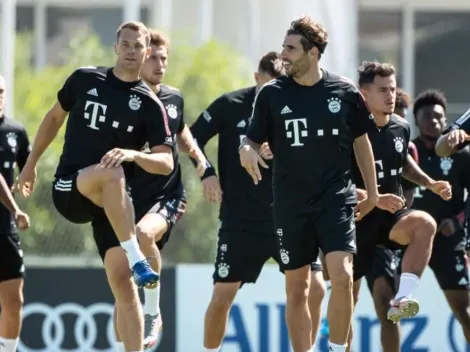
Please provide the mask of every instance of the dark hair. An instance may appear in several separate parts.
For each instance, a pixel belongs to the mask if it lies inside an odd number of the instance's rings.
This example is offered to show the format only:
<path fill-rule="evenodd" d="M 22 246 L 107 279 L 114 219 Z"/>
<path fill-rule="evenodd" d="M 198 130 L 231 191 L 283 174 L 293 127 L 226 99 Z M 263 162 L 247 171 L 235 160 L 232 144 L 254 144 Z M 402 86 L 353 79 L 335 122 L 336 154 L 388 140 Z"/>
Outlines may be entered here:
<path fill-rule="evenodd" d="M 163 46 L 168 49 L 170 42 L 169 44 L 169 39 L 161 32 L 156 30 L 150 29 L 149 30 L 150 40 L 150 44 L 158 47 L 159 46 Z"/>
<path fill-rule="evenodd" d="M 394 66 L 388 63 L 382 63 L 375 61 L 371 62 L 363 61 L 361 65 L 358 69 L 359 79 L 359 86 L 362 87 L 367 84 L 373 83 L 376 76 L 384 77 L 388 77 L 394 75 L 396 71 Z"/>
<path fill-rule="evenodd" d="M 117 30 L 116 34 L 116 38 L 118 42 L 123 29 L 129 29 L 138 32 L 140 32 L 145 35 L 146 39 L 146 44 L 149 45 L 150 43 L 150 36 L 148 28 L 141 22 L 136 21 L 132 21 L 121 24 Z"/>
<path fill-rule="evenodd" d="M 416 117 L 417 112 L 424 106 L 434 105 L 438 105 L 442 106 L 445 112 L 447 111 L 447 101 L 442 91 L 436 90 L 426 90 L 418 95 L 414 103 L 413 110 L 413 115 Z"/>
<path fill-rule="evenodd" d="M 258 72 L 266 74 L 273 78 L 277 78 L 285 74 L 283 64 L 279 53 L 272 51 L 262 57 L 259 62 L 258 68 Z"/>
<path fill-rule="evenodd" d="M 291 23 L 291 27 L 287 30 L 287 35 L 301 35 L 301 43 L 304 50 L 306 52 L 310 50 L 314 47 L 317 47 L 319 51 L 319 59 L 322 53 L 323 54 L 328 43 L 328 34 L 325 28 L 309 16 L 303 16 L 298 19 L 292 22 Z"/>
<path fill-rule="evenodd" d="M 404 109 L 408 109 L 411 104 L 411 100 L 408 94 L 401 88 L 397 88 L 396 93 L 395 108 Z"/>

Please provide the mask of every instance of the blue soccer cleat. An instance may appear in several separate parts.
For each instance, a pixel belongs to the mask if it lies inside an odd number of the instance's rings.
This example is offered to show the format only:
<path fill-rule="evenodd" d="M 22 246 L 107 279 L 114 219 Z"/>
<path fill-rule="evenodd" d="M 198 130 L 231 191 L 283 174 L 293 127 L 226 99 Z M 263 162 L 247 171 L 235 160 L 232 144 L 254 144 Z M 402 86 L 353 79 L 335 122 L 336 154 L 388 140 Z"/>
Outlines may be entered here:
<path fill-rule="evenodd" d="M 146 259 L 136 263 L 131 269 L 134 281 L 139 288 L 155 288 L 159 283 L 159 278 L 160 280 L 159 274 L 154 271 L 150 266 Z"/>

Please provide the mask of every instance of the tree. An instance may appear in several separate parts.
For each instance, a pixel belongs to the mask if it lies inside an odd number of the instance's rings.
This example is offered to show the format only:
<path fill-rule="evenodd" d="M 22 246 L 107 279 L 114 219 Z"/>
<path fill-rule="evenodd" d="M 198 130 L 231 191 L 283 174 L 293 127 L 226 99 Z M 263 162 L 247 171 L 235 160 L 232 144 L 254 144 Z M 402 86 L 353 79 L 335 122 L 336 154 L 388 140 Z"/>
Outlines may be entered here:
<path fill-rule="evenodd" d="M 47 111 L 56 101 L 56 95 L 65 80 L 77 67 L 93 65 L 108 66 L 112 65 L 115 58 L 111 48 L 103 47 L 95 35 L 88 33 L 82 33 L 74 38 L 64 52 L 64 61 L 68 64 L 58 67 L 46 67 L 37 73 L 31 66 L 32 48 L 31 35 L 20 35 L 17 39 L 17 51 L 15 75 L 15 117 L 24 123 L 32 140 L 40 122 Z M 250 84 L 249 63 L 227 46 L 214 41 L 210 41 L 200 46 L 180 45 L 171 48 L 170 61 L 165 83 L 180 88 L 185 98 L 185 120 L 189 126 L 206 106 L 218 96 L 225 92 L 237 89 Z M 26 254 L 51 256 L 60 255 L 76 255 L 85 258 L 96 257 L 96 252 L 90 225 L 74 225 L 63 219 L 56 211 L 52 204 L 51 191 L 53 176 L 61 151 L 64 127 L 56 140 L 41 160 L 38 171 L 38 180 L 35 193 L 27 200 L 16 197 L 32 218 L 32 228 L 21 237 Z M 163 253 L 168 262 L 203 262 L 212 261 L 212 253 L 216 244 L 216 232 L 218 207 L 203 200 L 199 179 L 187 157 L 181 155 L 184 182 L 188 195 L 188 203 L 187 212 L 173 231 L 171 240 Z M 216 142 L 211 142 L 206 149 L 211 159 L 215 161 Z"/>

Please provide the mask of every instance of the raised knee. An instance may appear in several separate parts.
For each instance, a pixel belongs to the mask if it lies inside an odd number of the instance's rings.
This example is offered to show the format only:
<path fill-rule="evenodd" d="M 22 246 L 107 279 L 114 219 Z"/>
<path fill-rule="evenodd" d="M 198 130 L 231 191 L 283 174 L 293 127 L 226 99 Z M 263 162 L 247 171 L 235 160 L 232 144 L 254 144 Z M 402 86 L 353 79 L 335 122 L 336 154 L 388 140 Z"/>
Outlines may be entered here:
<path fill-rule="evenodd" d="M 437 228 L 437 224 L 435 220 L 428 214 L 423 212 L 421 212 L 419 217 L 413 220 L 413 226 L 417 231 L 422 232 L 422 234 L 426 236 L 433 237 L 436 233 Z"/>
<path fill-rule="evenodd" d="M 101 170 L 102 181 L 108 183 L 106 184 L 113 183 L 120 183 L 123 181 L 125 181 L 125 177 L 123 168 L 120 166 L 118 167 L 117 167 L 102 169 Z"/>

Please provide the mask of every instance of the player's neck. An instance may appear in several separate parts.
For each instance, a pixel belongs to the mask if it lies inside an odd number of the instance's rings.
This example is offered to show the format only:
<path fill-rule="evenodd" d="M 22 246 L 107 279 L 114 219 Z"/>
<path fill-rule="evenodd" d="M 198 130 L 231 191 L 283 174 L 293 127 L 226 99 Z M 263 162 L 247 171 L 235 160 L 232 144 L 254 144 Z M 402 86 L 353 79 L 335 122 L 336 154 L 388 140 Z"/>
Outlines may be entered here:
<path fill-rule="evenodd" d="M 424 144 L 427 149 L 432 149 L 433 151 L 437 142 L 437 139 L 422 135 L 421 133 L 419 136 L 419 138 Z"/>
<path fill-rule="evenodd" d="M 376 112 L 372 112 L 372 114 L 374 117 L 375 122 L 378 127 L 382 127 L 388 124 L 390 120 L 390 115 L 388 114 L 380 113 Z"/>
<path fill-rule="evenodd" d="M 113 73 L 115 77 L 122 81 L 127 82 L 133 82 L 137 81 L 141 79 L 140 72 L 141 71 L 130 71 L 120 68 L 117 64 L 113 69 Z"/>
<path fill-rule="evenodd" d="M 314 65 L 303 75 L 300 77 L 293 77 L 294 81 L 300 85 L 305 86 L 312 86 L 319 82 L 322 79 L 323 73 L 319 66 Z"/>
<path fill-rule="evenodd" d="M 161 88 L 161 84 L 160 83 L 158 84 L 153 84 L 144 79 L 144 81 L 151 89 L 155 94 L 158 94 Z"/>

